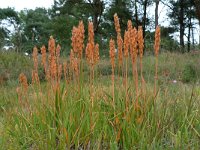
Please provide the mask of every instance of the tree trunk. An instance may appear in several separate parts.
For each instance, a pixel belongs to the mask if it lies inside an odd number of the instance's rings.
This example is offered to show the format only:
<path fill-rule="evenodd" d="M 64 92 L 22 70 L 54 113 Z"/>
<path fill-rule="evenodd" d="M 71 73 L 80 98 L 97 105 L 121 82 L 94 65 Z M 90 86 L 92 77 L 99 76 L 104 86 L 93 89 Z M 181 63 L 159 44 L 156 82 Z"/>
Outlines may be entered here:
<path fill-rule="evenodd" d="M 155 6 L 156 4 L 155 11 L 155 30 L 158 24 L 158 11 L 159 1 L 161 0 L 155 0 Z"/>
<path fill-rule="evenodd" d="M 145 0 L 144 3 L 144 8 L 143 21 L 143 31 L 144 45 L 144 50 L 143 50 L 145 54 L 145 35 L 146 31 L 145 33 L 146 29 L 146 20 L 147 6 L 147 1 L 149 0 Z"/>
<path fill-rule="evenodd" d="M 191 48 L 191 39 L 190 41 L 191 33 L 192 23 L 192 19 L 191 14 L 189 14 L 188 21 L 189 22 L 188 25 L 188 44 L 187 51 L 190 52 Z M 191 11 L 191 7 L 190 6 L 189 11 Z"/>
<path fill-rule="evenodd" d="M 94 12 L 93 22 L 94 28 L 94 32 L 96 33 L 98 29 L 98 13 Z"/>
<path fill-rule="evenodd" d="M 190 52 L 191 47 L 191 43 L 190 39 L 191 35 L 191 18 L 189 19 L 190 23 L 189 21 L 188 32 L 188 44 L 187 51 Z"/>
<path fill-rule="evenodd" d="M 193 49 L 195 44 L 194 37 L 194 27 L 191 28 L 192 34 L 192 41 Z"/>
<path fill-rule="evenodd" d="M 199 33 L 198 31 L 199 35 L 199 48 L 200 46 L 200 19 L 199 22 Z"/>
<path fill-rule="evenodd" d="M 138 29 L 139 24 L 138 19 L 137 5 L 137 1 L 139 0 L 135 0 L 134 2 L 135 10 L 135 14 L 136 28 Z"/>
<path fill-rule="evenodd" d="M 97 33 L 98 32 L 98 28 L 100 23 L 103 10 L 103 2 L 100 0 L 92 0 L 94 1 L 89 1 L 89 3 L 90 5 L 93 10 L 93 18 L 94 32 Z"/>
<path fill-rule="evenodd" d="M 144 7 L 143 20 L 143 36 L 145 39 L 145 35 L 146 25 L 146 19 L 147 5 L 147 0 L 145 0 L 144 3 Z"/>
<path fill-rule="evenodd" d="M 183 0 L 179 0 L 180 6 L 179 18 L 180 32 L 180 41 L 181 51 L 184 52 L 184 7 Z"/>
<path fill-rule="evenodd" d="M 199 21 L 200 23 L 200 1 L 198 0 L 193 1 L 195 2 L 196 13 Z"/>

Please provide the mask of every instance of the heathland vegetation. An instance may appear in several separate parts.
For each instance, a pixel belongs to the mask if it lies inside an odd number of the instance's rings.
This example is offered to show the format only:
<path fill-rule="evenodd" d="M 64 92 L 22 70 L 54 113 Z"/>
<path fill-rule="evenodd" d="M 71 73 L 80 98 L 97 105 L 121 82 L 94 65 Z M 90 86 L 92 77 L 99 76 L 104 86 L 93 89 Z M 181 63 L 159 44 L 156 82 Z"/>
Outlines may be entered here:
<path fill-rule="evenodd" d="M 155 24 L 155 31 L 147 32 L 144 24 L 140 25 L 138 20 L 117 17 L 119 13 L 111 13 L 117 10 L 117 6 L 111 5 L 113 10 L 109 12 L 114 19 L 106 34 L 100 34 L 106 26 L 98 22 L 99 16 L 93 16 L 92 21 L 73 21 L 81 16 L 78 14 L 87 10 L 90 13 L 95 11 L 83 3 L 78 3 L 71 9 L 64 10 L 72 5 L 73 1 L 66 1 L 65 6 L 55 2 L 56 9 L 63 7 L 59 12 L 68 14 L 74 24 L 70 32 L 65 39 L 62 34 L 66 34 L 64 30 L 58 32 L 58 38 L 52 30 L 52 24 L 55 26 L 59 24 L 58 20 L 63 21 L 63 15 L 49 18 L 49 24 L 41 35 L 35 31 L 39 28 L 34 28 L 33 38 L 24 43 L 21 41 L 17 50 L 0 51 L 0 144 L 2 149 L 66 149 L 181 149 L 200 149 L 200 114 L 199 110 L 200 104 L 200 54 L 197 43 L 192 46 L 198 50 L 193 50 L 186 53 L 180 53 L 185 51 L 184 43 L 176 43 L 169 35 L 167 30 Z M 165 48 L 172 48 L 175 44 L 180 51 L 170 52 Z M 100 6 L 101 3 L 96 3 L 93 7 Z M 174 45 L 162 44 L 172 42 Z M 134 6 L 143 3 L 136 2 Z M 42 38 L 51 33 L 48 38 Z M 25 18 L 28 13 L 21 15 Z M 128 22 L 119 22 L 124 19 Z M 31 22 L 37 24 L 42 25 L 38 22 Z M 167 34 L 163 38 L 162 33 Z M 54 19 L 55 23 L 50 23 Z M 83 9 L 74 9 L 79 7 Z"/>

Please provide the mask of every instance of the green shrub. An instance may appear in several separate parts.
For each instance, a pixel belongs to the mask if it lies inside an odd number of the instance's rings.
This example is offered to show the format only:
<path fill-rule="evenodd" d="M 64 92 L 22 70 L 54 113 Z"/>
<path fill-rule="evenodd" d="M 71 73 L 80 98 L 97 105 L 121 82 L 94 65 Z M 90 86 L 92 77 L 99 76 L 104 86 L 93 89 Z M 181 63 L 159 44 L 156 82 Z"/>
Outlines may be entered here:
<path fill-rule="evenodd" d="M 32 64 L 32 60 L 29 56 L 21 55 L 23 54 L 18 54 L 14 52 L 0 52 L 0 84 L 4 84 L 8 82 L 6 81 L 15 80 L 15 81 L 17 80 L 20 73 L 23 72 L 27 77 L 30 82 L 31 79 L 31 69 L 33 65 Z"/>
<path fill-rule="evenodd" d="M 184 69 L 182 75 L 182 81 L 186 83 L 190 82 L 194 81 L 192 82 L 196 81 L 196 70 L 194 66 L 195 65 L 190 64 L 186 64 L 184 67 Z"/>

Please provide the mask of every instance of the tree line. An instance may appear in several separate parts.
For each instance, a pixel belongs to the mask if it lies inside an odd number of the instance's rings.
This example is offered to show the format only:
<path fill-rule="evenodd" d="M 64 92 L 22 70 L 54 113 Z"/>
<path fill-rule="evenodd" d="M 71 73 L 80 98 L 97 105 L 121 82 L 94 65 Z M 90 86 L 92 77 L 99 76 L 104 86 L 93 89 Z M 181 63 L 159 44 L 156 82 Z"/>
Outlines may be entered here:
<path fill-rule="evenodd" d="M 85 33 L 87 33 L 87 23 L 90 19 L 94 25 L 94 31 L 96 35 L 96 39 L 102 49 L 101 54 L 107 53 L 108 38 L 112 37 L 115 38 L 116 34 L 114 28 L 113 16 L 116 12 L 120 19 L 120 25 L 124 33 L 127 27 L 127 21 L 131 20 L 136 28 L 143 26 L 143 35 L 145 38 L 145 49 L 150 49 L 152 46 L 154 35 L 153 29 L 159 24 L 159 8 L 161 4 L 166 6 L 168 10 L 166 15 L 170 18 L 170 26 L 166 27 L 161 27 L 162 42 L 161 45 L 164 49 L 173 51 L 174 50 L 178 50 L 182 52 L 190 51 L 192 45 L 195 45 L 194 31 L 196 26 L 200 24 L 200 0 L 109 0 L 54 0 L 52 7 L 48 9 L 43 8 L 29 9 L 25 9 L 18 12 L 11 8 L 0 9 L 0 46 L 1 50 L 5 46 L 12 46 L 16 52 L 24 52 L 31 53 L 34 46 L 40 47 L 44 44 L 46 44 L 51 34 L 54 36 L 58 43 L 62 45 L 64 51 L 70 52 L 71 32 L 73 26 L 78 24 L 79 20 L 83 20 L 85 27 Z M 179 39 L 177 42 L 172 36 L 174 32 L 179 32 Z M 148 10 L 153 8 L 152 5 L 155 8 L 153 13 L 149 14 Z M 12 29 L 8 29 L 10 25 Z"/>

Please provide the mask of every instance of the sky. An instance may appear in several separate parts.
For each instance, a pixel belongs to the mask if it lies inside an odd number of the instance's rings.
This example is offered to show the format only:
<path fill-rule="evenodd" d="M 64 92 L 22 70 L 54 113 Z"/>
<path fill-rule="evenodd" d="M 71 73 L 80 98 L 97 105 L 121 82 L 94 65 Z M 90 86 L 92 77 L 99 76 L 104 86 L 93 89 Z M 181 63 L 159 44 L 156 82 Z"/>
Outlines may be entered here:
<path fill-rule="evenodd" d="M 25 9 L 35 9 L 37 7 L 42 7 L 49 8 L 53 5 L 53 1 L 55 0 L 0 0 L 0 8 L 5 8 L 9 7 L 13 8 L 17 11 L 19 11 Z M 166 6 L 162 5 L 162 3 L 160 3 L 159 8 L 159 24 L 163 26 L 168 26 L 170 24 L 169 19 L 166 14 L 167 12 L 168 11 Z M 198 28 L 194 31 L 195 33 L 195 41 L 198 42 L 199 40 L 199 38 L 198 33 L 200 32 L 199 27 L 195 27 Z M 147 15 L 153 16 L 151 15 L 154 14 L 155 6 L 151 6 L 153 7 L 149 8 Z M 179 38 L 179 34 L 174 34 L 175 37 L 173 38 L 177 39 Z M 186 38 L 185 39 L 186 41 Z"/>
<path fill-rule="evenodd" d="M 53 0 L 0 0 L 0 8 L 6 8 L 8 7 L 15 8 L 16 11 L 19 11 L 25 9 L 25 8 L 29 9 L 33 9 L 37 7 L 41 7 L 50 8 L 51 6 L 52 4 L 53 6 Z"/>

